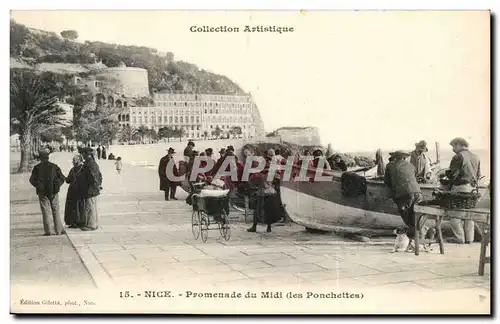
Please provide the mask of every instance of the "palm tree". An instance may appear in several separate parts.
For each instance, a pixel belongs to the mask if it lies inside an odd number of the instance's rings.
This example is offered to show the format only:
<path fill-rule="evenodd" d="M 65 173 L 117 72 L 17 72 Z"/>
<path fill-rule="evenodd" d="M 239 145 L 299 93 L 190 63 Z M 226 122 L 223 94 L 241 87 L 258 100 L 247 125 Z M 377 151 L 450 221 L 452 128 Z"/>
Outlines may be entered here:
<path fill-rule="evenodd" d="M 28 171 L 29 158 L 32 151 L 32 145 L 33 137 L 37 137 L 40 133 L 53 128 L 63 127 L 61 117 L 65 111 L 57 105 L 57 99 L 53 94 L 53 90 L 49 84 L 42 81 L 39 76 L 29 71 L 15 71 L 11 73 L 10 92 L 10 105 L 11 125 L 19 136 L 21 151 L 21 158 L 18 172 L 24 172 Z"/>
<path fill-rule="evenodd" d="M 137 134 L 135 129 L 128 125 L 126 126 L 124 126 L 119 132 L 119 136 L 120 141 L 124 142 L 128 142 L 127 143 L 134 139 Z"/>

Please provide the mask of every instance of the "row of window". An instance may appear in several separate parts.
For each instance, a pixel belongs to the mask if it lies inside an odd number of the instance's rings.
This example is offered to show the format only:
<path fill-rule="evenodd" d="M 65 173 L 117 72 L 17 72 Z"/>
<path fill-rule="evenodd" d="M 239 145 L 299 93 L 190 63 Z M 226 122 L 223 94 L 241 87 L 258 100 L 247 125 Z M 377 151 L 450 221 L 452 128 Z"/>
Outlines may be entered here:
<path fill-rule="evenodd" d="M 162 116 L 149 116 L 138 116 L 132 115 L 132 119 L 135 124 L 135 120 L 145 121 L 145 122 L 149 121 L 154 122 L 155 120 L 159 123 L 163 122 L 176 123 L 195 123 L 200 124 L 200 116 L 190 116 L 190 118 L 187 116 Z M 246 117 L 226 116 L 206 116 L 203 120 L 204 122 L 219 123 L 239 123 L 239 124 L 251 122 L 251 118 L 247 116 Z M 130 115 L 118 115 L 118 121 L 122 122 L 126 121 L 130 121 Z"/>
<path fill-rule="evenodd" d="M 190 113 L 193 114 L 199 114 L 203 111 L 191 108 L 192 109 L 184 109 L 178 110 L 180 109 L 170 110 L 158 110 L 153 108 L 147 111 L 140 111 L 142 110 L 136 111 L 135 109 L 131 109 L 131 114 L 145 114 L 152 113 L 150 114 L 168 113 L 170 112 L 178 115 L 183 113 L 186 115 Z M 219 114 L 219 110 L 223 114 L 247 114 L 251 112 L 249 110 L 240 108 L 238 112 L 236 109 L 220 108 L 222 109 L 204 109 L 204 114 Z"/>
<path fill-rule="evenodd" d="M 251 98 L 248 96 L 242 96 L 220 95 L 212 95 L 200 94 L 202 95 L 194 94 L 183 94 L 156 93 L 154 96 L 155 100 L 161 100 L 165 101 L 176 100 L 180 100 L 184 101 L 189 100 L 195 100 L 218 101 L 225 101 L 244 102 L 248 102 Z"/>
<path fill-rule="evenodd" d="M 248 103 L 230 103 L 208 102 L 185 102 L 165 101 L 155 101 L 156 105 L 160 107 L 199 107 L 197 108 L 204 107 L 227 108 L 239 108 L 240 110 L 244 108 L 250 108 L 252 104 Z"/>

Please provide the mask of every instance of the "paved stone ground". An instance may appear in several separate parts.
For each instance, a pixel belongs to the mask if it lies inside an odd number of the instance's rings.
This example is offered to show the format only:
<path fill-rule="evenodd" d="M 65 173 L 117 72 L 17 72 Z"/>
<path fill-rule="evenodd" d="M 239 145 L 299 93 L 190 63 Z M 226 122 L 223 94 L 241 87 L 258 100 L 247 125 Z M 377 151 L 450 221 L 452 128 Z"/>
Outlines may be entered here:
<path fill-rule="evenodd" d="M 472 289 L 490 295 L 490 267 L 486 266 L 486 275 L 482 277 L 477 275 L 479 244 L 463 245 L 445 245 L 445 256 L 435 251 L 417 256 L 410 253 L 390 253 L 392 238 L 369 243 L 347 241 L 332 235 L 316 235 L 304 233 L 304 228 L 296 225 L 274 227 L 273 233 L 264 233 L 265 227 L 258 228 L 262 233 L 247 233 L 242 216 L 235 213 L 231 240 L 224 241 L 217 230 L 210 231 L 207 243 L 194 239 L 191 230 L 191 209 L 183 200 L 167 202 L 162 200 L 162 193 L 157 190 L 156 171 L 125 165 L 122 175 L 117 175 L 111 161 L 99 161 L 104 180 L 104 192 L 99 198 L 99 230 L 87 233 L 76 229 L 68 229 L 67 234 L 80 255 L 98 287 L 119 286 L 142 283 L 166 284 L 174 282 L 178 284 L 203 285 L 220 289 L 238 286 L 245 287 L 263 285 L 269 287 L 306 285 L 329 286 L 348 289 L 367 287 L 430 291 L 455 290 L 460 293 Z M 36 226 L 42 231 L 41 222 L 28 224 L 26 229 L 18 222 L 16 235 L 13 239 L 13 260 L 20 260 L 13 264 L 12 269 L 25 268 L 30 263 L 19 259 L 24 251 L 15 245 L 16 236 L 21 236 L 21 230 L 28 236 L 34 233 Z M 13 215 L 40 213 L 34 199 L 30 204 L 13 204 Z M 52 160 L 60 165 L 65 174 L 69 170 L 70 154 L 56 153 L 51 156 Z M 75 269 L 80 269 L 77 260 L 72 258 Z M 177 198 L 185 198 L 186 194 L 182 191 Z M 58 271 L 63 273 L 64 265 L 60 265 Z M 48 239 L 36 237 L 38 242 Z M 76 278 L 86 278 L 79 273 Z"/>
<path fill-rule="evenodd" d="M 63 235 L 46 237 L 42 236 L 43 230 L 40 210 L 38 206 L 38 199 L 28 182 L 29 174 L 11 174 L 10 219 L 10 263 L 11 285 L 27 285 L 68 287 L 80 287 L 91 288 L 95 286 L 91 277 L 67 236 Z"/>

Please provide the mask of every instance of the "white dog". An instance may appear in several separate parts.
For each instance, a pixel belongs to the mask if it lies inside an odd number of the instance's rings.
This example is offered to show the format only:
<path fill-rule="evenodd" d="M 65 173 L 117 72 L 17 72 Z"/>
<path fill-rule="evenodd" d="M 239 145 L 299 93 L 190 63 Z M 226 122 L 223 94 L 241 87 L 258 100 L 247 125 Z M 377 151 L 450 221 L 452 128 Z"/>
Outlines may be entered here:
<path fill-rule="evenodd" d="M 395 241 L 393 249 L 390 253 L 399 252 L 407 252 L 410 246 L 410 240 L 408 236 L 407 235 L 407 229 L 405 228 L 399 228 L 394 230 L 394 234 L 396 234 L 397 235 Z"/>

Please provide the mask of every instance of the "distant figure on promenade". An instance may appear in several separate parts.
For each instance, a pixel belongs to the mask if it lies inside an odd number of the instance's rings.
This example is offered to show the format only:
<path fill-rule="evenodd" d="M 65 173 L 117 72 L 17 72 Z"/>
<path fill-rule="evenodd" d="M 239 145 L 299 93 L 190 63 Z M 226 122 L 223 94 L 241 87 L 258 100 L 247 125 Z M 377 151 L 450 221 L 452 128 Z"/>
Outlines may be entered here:
<path fill-rule="evenodd" d="M 107 158 L 107 154 L 106 147 L 102 146 L 101 147 L 102 159 L 106 160 Z"/>
<path fill-rule="evenodd" d="M 411 152 L 410 157 L 410 162 L 415 168 L 416 176 L 418 183 L 425 183 L 429 181 L 432 177 L 432 173 L 430 161 L 427 155 L 428 150 L 426 142 L 423 140 L 415 144 L 415 150 Z"/>
<path fill-rule="evenodd" d="M 84 182 L 82 191 L 85 202 L 86 221 L 85 226 L 81 228 L 84 231 L 92 231 L 98 229 L 98 221 L 97 198 L 102 188 L 102 175 L 98 166 L 93 157 L 93 149 L 86 149 L 83 156 L 85 160 L 83 170 L 82 170 Z"/>
<path fill-rule="evenodd" d="M 108 160 L 115 160 L 115 157 L 113 153 L 110 153 L 108 157 Z"/>
<path fill-rule="evenodd" d="M 223 159 L 226 154 L 226 150 L 227 149 L 223 148 L 218 152 L 219 154 L 219 160 L 218 158 L 217 162 L 222 159 Z"/>
<path fill-rule="evenodd" d="M 189 162 L 189 160 L 192 156 L 195 145 L 193 141 L 189 141 L 183 153 L 185 158 L 185 162 Z"/>
<path fill-rule="evenodd" d="M 386 176 L 385 175 L 385 167 L 383 159 L 383 154 L 381 150 L 379 148 L 376 152 L 375 161 L 377 168 L 377 176 L 382 177 Z"/>
<path fill-rule="evenodd" d="M 118 174 L 121 174 L 122 166 L 122 161 L 121 157 L 117 157 L 116 162 L 115 160 L 116 169 Z"/>
<path fill-rule="evenodd" d="M 34 166 L 29 181 L 36 189 L 39 200 L 42 216 L 44 231 L 47 236 L 52 234 L 59 235 L 64 234 L 64 229 L 60 215 L 59 198 L 58 194 L 62 185 L 65 181 L 65 177 L 62 173 L 61 169 L 56 164 L 49 162 L 49 156 L 50 152 L 46 150 L 43 150 L 39 152 L 40 163 Z M 48 216 L 51 212 L 52 217 Z"/>
<path fill-rule="evenodd" d="M 164 197 L 166 201 L 173 200 L 177 200 L 175 196 L 178 183 L 173 181 L 167 177 L 167 166 L 171 160 L 173 164 L 174 163 L 173 167 L 173 171 L 174 175 L 178 176 L 178 171 L 174 161 L 173 160 L 173 154 L 175 154 L 175 150 L 170 147 L 166 155 L 160 159 L 159 164 L 158 171 L 160 183 L 160 190 L 164 192 Z"/>
<path fill-rule="evenodd" d="M 319 166 L 319 161 L 323 159 L 324 161 L 323 169 L 325 170 L 329 170 L 331 169 L 329 164 L 324 157 L 323 152 L 319 149 L 318 149 L 313 152 L 313 156 L 314 158 L 311 164 L 311 167 L 315 169 Z"/>
<path fill-rule="evenodd" d="M 98 161 L 101 157 L 101 145 L 99 144 L 96 149 L 96 150 Z"/>
<path fill-rule="evenodd" d="M 447 181 L 441 181 L 450 187 L 452 191 L 463 192 L 470 193 L 474 188 L 478 186 L 479 179 L 481 178 L 480 169 L 480 158 L 468 150 L 469 144 L 464 138 L 455 138 L 450 143 L 455 154 L 450 163 L 449 169 L 446 172 Z M 451 243 L 461 244 L 474 242 L 474 230 L 475 226 L 474 221 L 470 220 L 451 219 L 450 222 L 454 238 L 449 239 L 448 242 Z"/>
<path fill-rule="evenodd" d="M 65 206 L 64 217 L 65 224 L 72 228 L 80 228 L 84 227 L 86 222 L 85 207 L 85 201 L 81 190 L 85 180 L 82 173 L 84 161 L 82 155 L 75 155 L 72 160 L 73 166 L 68 175 L 65 181 L 69 184 Z"/>
<path fill-rule="evenodd" d="M 423 200 L 423 196 L 415 175 L 415 168 L 410 162 L 406 160 L 410 154 L 403 151 L 396 151 L 389 154 L 395 159 L 387 164 L 385 174 L 384 183 L 390 190 L 393 199 L 404 222 L 408 228 L 408 236 L 411 240 L 415 234 L 415 217 L 414 206 Z M 421 226 L 422 230 L 420 235 L 424 238 L 430 225 L 425 217 L 421 217 L 420 223 L 425 222 L 425 226 Z"/>
<path fill-rule="evenodd" d="M 331 169 L 334 170 L 345 172 L 348 169 L 346 164 L 345 161 L 344 162 L 339 154 L 334 154 L 328 161 Z"/>

